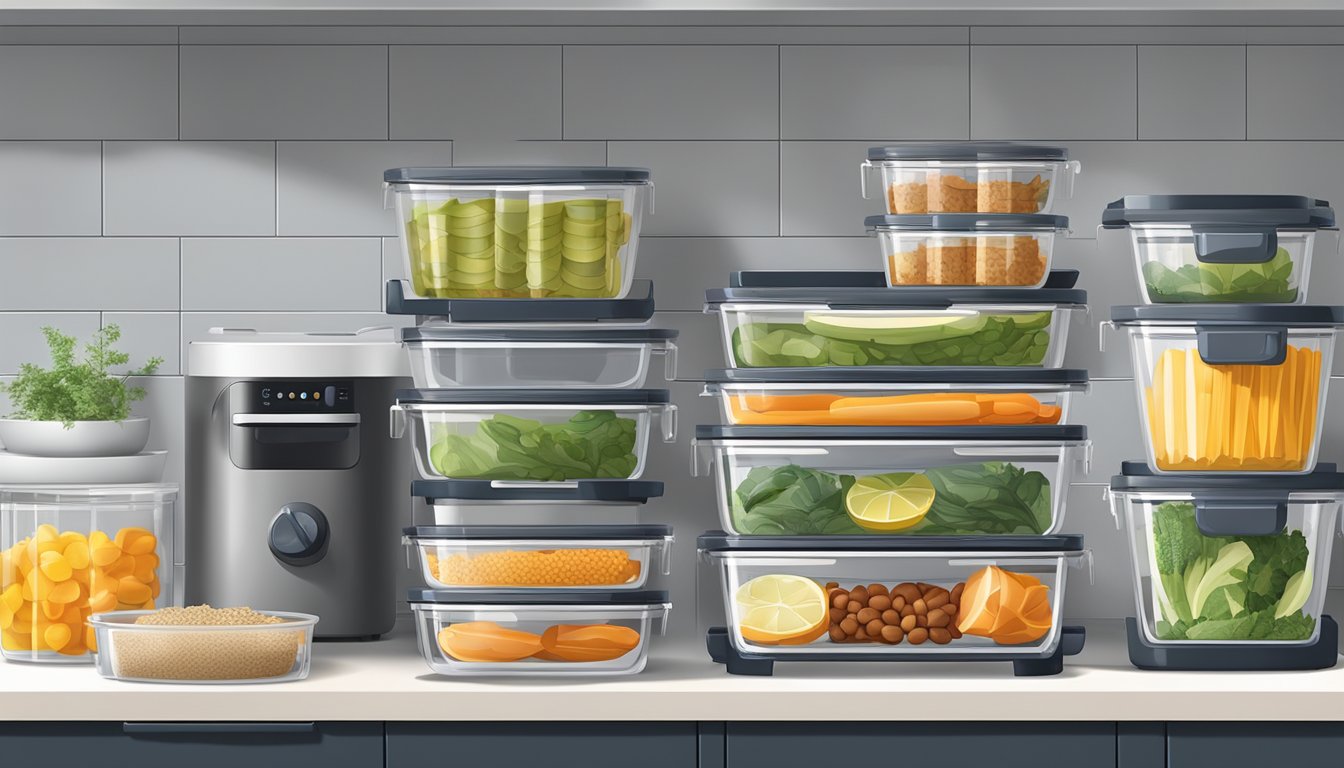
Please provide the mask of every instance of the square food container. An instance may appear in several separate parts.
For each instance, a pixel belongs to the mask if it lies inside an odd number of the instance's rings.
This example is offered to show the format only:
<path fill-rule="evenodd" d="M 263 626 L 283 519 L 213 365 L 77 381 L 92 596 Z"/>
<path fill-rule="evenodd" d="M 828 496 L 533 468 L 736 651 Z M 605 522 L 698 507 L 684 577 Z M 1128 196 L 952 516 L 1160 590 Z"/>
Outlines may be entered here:
<path fill-rule="evenodd" d="M 638 480 L 583 480 L 572 483 L 534 483 L 511 481 L 465 480 L 420 480 L 412 481 L 412 497 L 425 499 L 434 525 L 495 525 L 629 525 L 638 523 L 643 507 L 650 498 L 662 497 L 664 490 L 663 482 Z"/>
<path fill-rule="evenodd" d="M 87 621 L 92 614 L 129 609 L 152 609 L 172 604 L 172 552 L 174 509 L 178 491 L 176 484 L 146 484 L 142 485 L 68 485 L 56 486 L 16 485 L 0 487 L 0 652 L 6 660 L 65 663 L 90 663 L 99 645 Z"/>
<path fill-rule="evenodd" d="M 1305 304 L 1316 232 L 1335 229 L 1335 214 L 1326 201 L 1294 196 L 1255 195 L 1130 195 L 1109 204 L 1102 217 L 1102 227 L 1110 229 L 1129 228 L 1142 298 L 1149 304 L 1192 303 L 1250 303 Z"/>
<path fill-rule="evenodd" d="M 1066 423 L 1074 394 L 1088 391 L 1089 381 L 1086 371 L 1061 369 L 925 368 L 900 368 L 891 370 L 872 368 L 842 368 L 720 369 L 707 371 L 704 395 L 718 398 L 724 423 L 740 426 L 790 425 L 799 426 L 946 426 L 1055 424 Z"/>
<path fill-rule="evenodd" d="M 1328 463 L 1308 475 L 1272 477 L 1187 475 L 1181 477 L 1156 475 L 1142 462 L 1126 462 L 1111 482 L 1109 495 L 1117 525 L 1124 525 L 1130 542 L 1138 621 L 1145 646 L 1265 646 L 1310 645 L 1318 639 L 1329 578 L 1329 565 L 1340 507 L 1344 499 L 1344 476 Z M 1328 655 L 1333 666 L 1336 645 L 1331 641 Z"/>
<path fill-rule="evenodd" d="M 396 168 L 385 171 L 386 207 L 394 207 L 404 228 L 400 239 L 414 296 L 425 298 L 622 298 L 630 290 L 641 223 L 646 206 L 652 212 L 652 181 L 648 169 L 605 167 L 517 167 Z"/>
<path fill-rule="evenodd" d="M 417 553 L 422 573 L 428 587 L 447 589 L 508 589 L 512 590 L 641 589 L 655 569 L 664 576 L 670 573 L 670 547 L 674 539 L 670 525 L 544 525 L 540 526 L 496 525 L 492 526 L 419 526 L 405 529 L 403 543 L 408 547 L 408 566 L 411 554 Z"/>
<path fill-rule="evenodd" d="M 1024 367 L 1060 368 L 1072 312 L 1086 309 L 1087 292 L 1071 288 L 1078 273 L 1058 270 L 1042 289 L 959 287 L 930 291 L 919 288 L 888 288 L 881 272 L 734 272 L 730 288 L 708 290 L 705 311 L 719 313 L 729 368 L 903 366 Z"/>
<path fill-rule="evenodd" d="M 118 611 L 96 614 L 89 621 L 90 627 L 97 635 L 96 669 L 102 677 L 126 681 L 195 684 L 275 683 L 302 680 L 308 676 L 311 664 L 313 633 L 318 617 L 310 614 L 263 611 L 257 612 L 282 620 L 278 623 L 243 625 L 159 625 L 136 624 L 136 619 L 153 611 Z"/>
<path fill-rule="evenodd" d="M 391 409 L 391 435 L 398 439 L 406 433 L 408 421 L 418 469 L 422 478 L 473 479 L 542 482 L 559 482 L 590 479 L 637 479 L 642 474 L 654 421 L 660 425 L 663 442 L 672 443 L 676 436 L 676 406 L 670 403 L 668 390 L 540 389 L 433 389 L 397 391 L 397 403 Z"/>
<path fill-rule="evenodd" d="M 1072 196 L 1074 176 L 1082 170 L 1079 162 L 1068 160 L 1067 148 L 996 142 L 972 142 L 940 143 L 918 142 L 870 148 L 861 169 L 861 187 L 864 198 L 868 198 L 872 174 L 878 174 L 888 213 L 896 215 L 938 213 L 1050 213 L 1058 199 Z"/>
<path fill-rule="evenodd" d="M 872 215 L 865 219 L 866 229 L 877 236 L 886 265 L 887 283 L 893 287 L 936 286 L 990 286 L 1036 288 L 1044 284 L 1049 272 L 1056 235 L 1068 231 L 1068 217 L 1040 214 L 934 214 L 930 215 Z"/>
<path fill-rule="evenodd" d="M 729 643 L 738 653 L 778 660 L 925 660 L 948 654 L 963 660 L 991 661 L 1052 656 L 1060 642 L 1066 577 L 1070 570 L 1091 564 L 1081 536 L 1013 537 L 967 540 L 938 540 L 863 538 L 784 540 L 710 532 L 699 538 L 699 552 L 719 571 L 725 602 Z"/>
<path fill-rule="evenodd" d="M 409 594 L 422 656 L 435 673 L 456 676 L 608 676 L 637 674 L 646 666 L 652 633 L 664 634 L 670 605 L 665 591 L 627 591 L 607 592 L 560 591 L 535 593 L 416 589 Z"/>
<path fill-rule="evenodd" d="M 834 535 L 941 536 L 1047 535 L 1057 532 L 1062 525 L 1068 486 L 1075 470 L 1086 471 L 1091 454 L 1085 426 L 895 428 L 887 427 L 727 427 L 715 425 L 697 427 L 693 473 L 705 477 L 713 467 L 721 522 L 729 533 L 762 536 L 830 536 Z"/>
<path fill-rule="evenodd" d="M 486 328 L 447 324 L 402 328 L 400 340 L 409 353 L 413 382 L 417 388 L 601 388 L 626 389 L 644 386 L 655 354 L 663 357 L 665 380 L 675 380 L 678 331 L 637 326 L 576 326 L 546 329 L 516 328 Z"/>
<path fill-rule="evenodd" d="M 1307 473 L 1316 465 L 1336 335 L 1344 321 L 1344 307 L 1273 305 L 1155 305 L 1112 308 L 1112 324 L 1128 331 L 1140 409 L 1145 421 L 1145 439 L 1150 465 L 1159 472 Z"/>

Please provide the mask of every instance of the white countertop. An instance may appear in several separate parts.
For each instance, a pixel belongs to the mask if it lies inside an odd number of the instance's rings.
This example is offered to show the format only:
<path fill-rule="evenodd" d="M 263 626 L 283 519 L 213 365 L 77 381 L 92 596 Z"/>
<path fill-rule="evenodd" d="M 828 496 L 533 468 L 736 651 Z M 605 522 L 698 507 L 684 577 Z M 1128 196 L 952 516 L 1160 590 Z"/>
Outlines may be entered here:
<path fill-rule="evenodd" d="M 206 721 L 333 720 L 403 721 L 652 720 L 860 720 L 1080 720 L 1310 720 L 1344 716 L 1344 665 L 1331 670 L 1283 673 L 1194 673 L 1137 671 L 1128 665 L 1121 622 L 1090 623 L 1084 653 L 1067 661 L 1061 676 L 1015 679 L 1008 663 L 945 664 L 777 664 L 775 677 L 729 676 L 705 655 L 670 656 L 657 646 L 645 672 L 633 678 L 458 680 L 434 675 L 419 656 L 408 625 L 377 643 L 318 643 L 309 679 L 295 683 L 247 686 L 187 686 L 120 683 L 99 678 L 90 666 L 0 664 L 0 720 Z"/>

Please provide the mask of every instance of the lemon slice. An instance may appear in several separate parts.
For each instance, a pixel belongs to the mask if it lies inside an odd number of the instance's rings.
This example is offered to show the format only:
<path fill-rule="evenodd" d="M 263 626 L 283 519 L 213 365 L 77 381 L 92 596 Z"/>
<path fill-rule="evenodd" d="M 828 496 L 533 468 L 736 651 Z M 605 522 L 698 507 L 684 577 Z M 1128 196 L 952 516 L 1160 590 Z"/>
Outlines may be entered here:
<path fill-rule="evenodd" d="M 890 473 L 859 478 L 846 494 L 846 508 L 852 520 L 865 529 L 879 531 L 896 531 L 912 527 L 922 521 L 934 501 L 935 491 L 926 475 L 915 473 Z"/>
<path fill-rule="evenodd" d="M 738 588 L 735 598 L 740 616 L 739 627 L 743 637 L 750 642 L 773 645 L 790 644 L 806 644 L 818 638 L 827 631 L 829 623 L 827 596 L 823 587 L 811 579 L 790 575 L 772 575 L 756 577 Z"/>

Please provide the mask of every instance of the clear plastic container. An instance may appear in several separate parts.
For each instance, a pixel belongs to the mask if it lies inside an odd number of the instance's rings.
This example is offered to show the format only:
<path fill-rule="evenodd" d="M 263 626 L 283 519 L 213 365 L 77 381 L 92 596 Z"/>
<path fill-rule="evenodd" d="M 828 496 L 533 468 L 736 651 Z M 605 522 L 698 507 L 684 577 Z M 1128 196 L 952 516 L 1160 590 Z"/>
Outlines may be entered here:
<path fill-rule="evenodd" d="M 1102 226 L 1109 229 L 1129 228 L 1141 295 L 1148 304 L 1195 303 L 1249 303 L 1304 304 L 1317 231 L 1335 229 L 1335 214 L 1326 201 L 1290 196 L 1244 195 L 1135 195 L 1112 202 L 1103 213 Z"/>
<path fill-rule="evenodd" d="M 870 148 L 861 169 L 861 187 L 864 198 L 868 198 L 873 175 L 878 174 L 888 213 L 897 215 L 935 213 L 1050 213 L 1058 199 L 1072 196 L 1074 176 L 1082 170 L 1079 161 L 1069 161 L 1066 148 L 994 142 L 926 143 L 922 142 Z"/>
<path fill-rule="evenodd" d="M 1068 218 L 1061 216 L 1030 214 L 935 214 L 931 215 L 871 216 L 864 220 L 868 230 L 877 235 L 886 265 L 888 286 L 897 287 L 932 286 L 988 286 L 1036 288 L 1044 284 L 1048 276 L 1056 234 L 1068 231 Z"/>
<path fill-rule="evenodd" d="M 637 479 L 642 475 L 654 421 L 658 421 L 664 443 L 676 440 L 676 406 L 670 403 L 668 390 L 562 390 L 520 389 L 498 390 L 402 390 L 391 410 L 391 435 L 400 439 L 409 425 L 417 464 L 421 477 L 542 482 L 560 482 L 589 479 Z"/>
<path fill-rule="evenodd" d="M 1139 627 L 1147 644 L 1308 645 L 1317 641 L 1329 579 L 1329 565 L 1340 508 L 1344 500 L 1344 477 L 1330 464 L 1311 474 L 1288 477 L 1155 475 L 1143 462 L 1125 462 L 1122 474 L 1113 478 L 1109 494 L 1117 525 L 1124 525 L 1130 542 Z"/>
<path fill-rule="evenodd" d="M 423 526 L 406 529 L 403 541 L 410 555 L 416 552 L 423 576 L 430 587 L 449 589 L 516 589 L 520 590 L 641 589 L 655 569 L 664 576 L 670 573 L 670 547 L 673 540 L 671 527 L 663 525 L 629 526 L 604 526 L 598 525 L 496 526 Z"/>
<path fill-rule="evenodd" d="M 1216 472 L 1309 473 L 1316 464 L 1336 335 L 1344 321 L 1344 307 L 1237 305 L 1166 306 L 1112 307 L 1112 323 L 1128 331 L 1149 463 L 1160 472 Z"/>
<path fill-rule="evenodd" d="M 151 609 L 173 604 L 173 520 L 178 487 L 167 484 L 94 486 L 84 485 L 53 486 L 19 485 L 0 487 L 0 651 L 7 660 L 66 663 L 90 663 L 98 642 L 86 622 L 92 614 L 128 609 Z"/>
<path fill-rule="evenodd" d="M 718 398 L 724 422 L 731 425 L 754 426 L 777 425 L 814 426 L 947 426 L 1056 424 L 1067 423 L 1073 394 L 1088 391 L 1087 371 L 1058 369 L 978 369 L 929 367 L 918 369 L 857 368 L 853 369 L 805 368 L 761 370 L 747 369 L 724 369 L 707 371 L 704 395 Z"/>
<path fill-rule="evenodd" d="M 636 674 L 645 668 L 653 633 L 665 633 L 667 616 L 671 606 L 664 591 L 505 593 L 430 590 L 412 590 L 409 599 L 414 615 L 420 650 L 431 669 L 440 674 L 455 676 L 607 676 Z"/>
<path fill-rule="evenodd" d="M 452 168 L 397 168 L 384 172 L 388 207 L 394 207 L 404 228 L 400 240 L 414 296 L 426 298 L 621 298 L 630 290 L 641 223 L 646 206 L 652 212 L 652 183 L 648 169 L 593 167 L 456 167 Z"/>
<path fill-rule="evenodd" d="M 412 482 L 412 497 L 425 499 L 435 525 L 499 526 L 504 525 L 636 525 L 649 498 L 662 497 L 664 490 L 663 482 L 636 480 L 585 480 L 572 483 L 534 483 L 474 480 L 422 480 Z"/>
<path fill-rule="evenodd" d="M 1055 271 L 1043 289 L 945 288 L 935 292 L 913 288 L 887 288 L 882 273 L 852 272 L 734 272 L 732 287 L 707 291 L 706 311 L 720 314 L 728 366 L 739 368 L 902 366 L 1017 367 L 1059 368 L 1062 364 L 1071 313 L 1086 308 L 1086 292 L 1071 288 L 1077 273 Z"/>
<path fill-rule="evenodd" d="M 91 631 L 97 632 L 98 650 L 95 666 L 101 676 L 124 681 L 192 684 L 230 684 L 288 682 L 307 678 L 311 666 L 313 631 L 319 617 L 310 614 L 263 611 L 257 612 L 283 620 L 277 623 L 238 625 L 156 625 L 136 624 L 136 619 L 153 611 L 119 611 L 97 614 L 89 620 Z"/>
<path fill-rule="evenodd" d="M 664 378 L 675 380 L 678 331 L 643 327 L 573 327 L 548 329 L 486 328 L 451 325 L 424 325 L 402 329 L 401 339 L 409 354 L 413 381 L 417 388 L 558 388 L 567 387 L 629 389 L 643 386 L 648 376 L 654 354 L 664 357 Z"/>
<path fill-rule="evenodd" d="M 727 536 L 720 532 L 700 537 L 700 552 L 720 571 L 730 642 L 737 651 L 773 659 L 850 660 L 934 657 L 945 653 L 983 661 L 1051 654 L 1060 641 L 1064 590 L 1069 570 L 1091 564 L 1079 536 L 1017 537 L 966 542 L 868 539 L 829 540 L 812 538 L 798 541 Z"/>
<path fill-rule="evenodd" d="M 725 530 L 735 534 L 762 536 L 817 536 L 838 535 L 929 536 L 1046 535 L 1061 529 L 1069 483 L 1075 470 L 1086 472 L 1091 454 L 1085 426 L 892 428 L 886 427 L 728 427 L 714 425 L 697 427 L 693 472 L 700 477 L 714 470 L 720 516 Z"/>

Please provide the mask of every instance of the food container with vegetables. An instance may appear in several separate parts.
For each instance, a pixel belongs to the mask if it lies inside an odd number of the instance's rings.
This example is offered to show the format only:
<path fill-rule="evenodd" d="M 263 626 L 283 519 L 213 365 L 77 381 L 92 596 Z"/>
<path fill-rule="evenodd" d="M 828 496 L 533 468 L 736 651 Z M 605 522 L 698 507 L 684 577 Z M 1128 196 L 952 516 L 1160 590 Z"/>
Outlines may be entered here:
<path fill-rule="evenodd" d="M 652 182 L 648 169 L 605 167 L 516 167 L 394 168 L 384 173 L 388 207 L 394 207 L 403 228 L 400 239 L 414 296 L 428 298 L 621 298 L 630 290 L 640 226 L 646 207 L 652 212 Z"/>
<path fill-rule="evenodd" d="M 1075 470 L 1085 471 L 1091 456 L 1086 426 L 900 427 L 738 427 L 713 425 L 696 428 L 694 473 L 702 476 L 714 471 L 721 522 L 729 533 L 759 536 L 875 536 L 880 537 L 1049 535 L 1062 525 L 1068 486 Z"/>
<path fill-rule="evenodd" d="M 409 554 L 417 554 L 424 580 L 430 587 L 452 589 L 492 588 L 518 590 L 595 589 L 641 589 L 653 571 L 667 575 L 670 571 L 670 548 L 673 538 L 670 525 L 547 525 L 535 526 L 475 525 L 471 526 L 423 526 L 407 528 L 403 539 Z"/>
<path fill-rule="evenodd" d="M 810 426 L 916 426 L 1045 425 L 1067 423 L 1073 395 L 1087 391 L 1089 379 L 1086 371 L 1057 369 L 931 367 L 919 368 L 837 368 L 721 369 L 706 371 L 704 395 L 718 398 L 725 423 L 746 426 L 783 425 Z"/>
<path fill-rule="evenodd" d="M 544 389 L 441 389 L 398 391 L 391 412 L 391 435 L 398 438 L 406 434 L 408 421 L 418 469 L 423 478 L 473 479 L 542 482 L 558 482 L 591 479 L 636 479 L 642 474 L 653 425 L 656 420 L 665 443 L 676 440 L 676 406 L 670 403 L 668 390 Z"/>
<path fill-rule="evenodd" d="M 466 326 L 454 324 L 437 324 L 403 328 L 400 338 L 410 357 L 413 382 L 417 388 L 638 388 L 645 384 L 654 354 L 664 357 L 664 377 L 671 382 L 675 377 L 677 331 L 636 326 L 577 326 L 544 329 Z"/>
<path fill-rule="evenodd" d="M 93 614 L 132 609 L 153 609 L 173 602 L 171 548 L 177 485 L 163 484 L 95 486 L 68 485 L 56 486 L 17 485 L 0 487 L 0 652 L 6 660 L 42 662 L 90 663 L 99 645 L 87 621 Z"/>
<path fill-rule="evenodd" d="M 1048 276 L 1055 236 L 1068 230 L 1068 219 L 1062 216 L 1039 214 L 931 214 L 927 215 L 876 215 L 864 219 L 868 232 L 876 234 L 886 263 L 888 284 L 893 287 L 934 286 L 997 286 L 1036 288 L 1044 283 Z"/>
<path fill-rule="evenodd" d="M 89 620 L 90 628 L 97 636 L 96 668 L 101 676 L 124 681 L 199 684 L 228 684 L 285 682 L 306 679 L 311 665 L 313 629 L 319 618 L 309 614 L 254 610 L 239 607 L 216 609 L 204 605 L 153 611 L 118 611 L 96 614 Z"/>
<path fill-rule="evenodd" d="M 709 635 L 711 655 L 728 666 L 729 673 L 770 674 L 775 661 L 1013 661 L 1018 674 L 1053 674 L 1062 670 L 1062 656 L 1076 654 L 1082 648 L 1083 630 L 1062 627 L 1063 592 L 1068 571 L 1091 562 L 1080 536 L 937 538 L 844 537 L 785 539 L 708 533 L 699 538 L 700 553 L 720 572 L 728 626 Z"/>
<path fill-rule="evenodd" d="M 442 675 L 501 676 L 552 675 L 601 676 L 638 674 L 645 666 L 653 633 L 664 633 L 670 605 L 666 592 L 626 590 L 609 592 L 593 591 L 503 592 L 456 590 L 413 589 L 409 595 L 421 652 L 431 669 Z"/>
<path fill-rule="evenodd" d="M 1150 305 L 1112 308 L 1112 324 L 1128 331 L 1138 397 L 1145 422 L 1145 442 L 1151 466 L 1160 472 L 1306 473 L 1316 464 L 1335 339 L 1344 321 L 1344 307 L 1275 305 Z"/>
<path fill-rule="evenodd" d="M 1304 304 L 1317 232 L 1335 229 L 1335 215 L 1328 202 L 1304 197 L 1276 195 L 1129 195 L 1109 204 L 1101 217 L 1104 229 L 1129 229 L 1142 297 L 1149 304 L 1192 303 L 1245 303 Z"/>
<path fill-rule="evenodd" d="M 1116 522 L 1127 529 L 1131 550 L 1138 619 L 1129 619 L 1130 660 L 1144 669 L 1281 669 L 1334 667 L 1337 656 L 1337 629 L 1333 620 L 1322 614 L 1328 585 L 1330 557 L 1344 491 L 1344 476 L 1328 463 L 1309 474 L 1291 476 L 1159 475 L 1141 462 L 1126 462 L 1109 487 Z"/>
<path fill-rule="evenodd" d="M 945 143 L 917 142 L 870 148 L 861 169 L 861 190 L 867 199 L 871 190 L 881 189 L 888 213 L 898 215 L 934 213 L 1050 213 L 1058 200 L 1072 196 L 1074 176 L 1082 170 L 1079 161 L 1069 161 L 1066 148 L 997 142 L 967 142 Z M 872 184 L 874 174 L 880 181 L 880 189 Z"/>
<path fill-rule="evenodd" d="M 643 507 L 649 499 L 662 496 L 664 491 L 663 482 L 636 480 L 582 480 L 571 483 L 536 483 L 478 480 L 420 480 L 412 481 L 412 497 L 425 499 L 435 525 L 628 525 L 637 523 Z"/>
<path fill-rule="evenodd" d="M 708 290 L 706 310 L 720 315 L 728 366 L 738 368 L 902 366 L 1027 367 L 1057 368 L 1062 365 L 1070 317 L 1076 311 L 1086 309 L 1087 292 L 1072 288 L 1077 272 L 1054 272 L 1042 289 L 955 287 L 932 291 L 921 288 L 888 288 L 881 273 L 853 272 L 734 272 L 730 288 Z"/>

